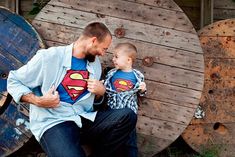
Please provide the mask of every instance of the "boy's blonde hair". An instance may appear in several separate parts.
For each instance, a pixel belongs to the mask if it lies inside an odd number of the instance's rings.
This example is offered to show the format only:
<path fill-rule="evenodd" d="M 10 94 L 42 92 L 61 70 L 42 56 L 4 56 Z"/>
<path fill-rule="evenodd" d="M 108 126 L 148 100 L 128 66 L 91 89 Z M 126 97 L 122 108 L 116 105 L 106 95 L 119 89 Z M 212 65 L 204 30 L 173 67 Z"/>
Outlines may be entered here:
<path fill-rule="evenodd" d="M 124 53 L 128 55 L 128 58 L 129 56 L 132 60 L 132 64 L 136 59 L 137 53 L 137 49 L 133 44 L 129 43 L 118 43 L 115 47 L 114 49 L 119 50 L 121 49 Z"/>

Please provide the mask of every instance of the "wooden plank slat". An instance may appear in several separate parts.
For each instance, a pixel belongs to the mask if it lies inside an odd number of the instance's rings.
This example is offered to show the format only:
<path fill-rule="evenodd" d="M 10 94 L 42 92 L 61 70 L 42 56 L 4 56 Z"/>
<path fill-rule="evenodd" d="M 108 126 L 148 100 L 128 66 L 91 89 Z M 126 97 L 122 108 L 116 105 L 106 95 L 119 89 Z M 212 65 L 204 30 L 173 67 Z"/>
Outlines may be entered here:
<path fill-rule="evenodd" d="M 234 124 L 229 123 L 221 125 L 219 124 L 221 123 L 211 123 L 207 124 L 189 125 L 187 128 L 188 132 L 183 132 L 183 136 L 188 138 L 183 138 L 185 139 L 191 143 L 193 144 L 189 145 L 195 150 L 198 150 L 199 147 L 202 150 L 207 150 L 218 151 L 219 156 L 224 157 L 234 157 L 234 152 L 232 151 L 235 147 L 235 144 L 234 137 L 231 141 L 231 135 L 232 137 L 235 133 Z"/>
<path fill-rule="evenodd" d="M 229 19 L 234 18 L 235 18 L 235 9 L 216 9 L 218 8 L 214 9 L 214 19 L 216 19 L 216 21 L 224 19 L 226 19 L 231 18 Z"/>
<path fill-rule="evenodd" d="M 214 8 L 218 9 L 216 8 L 230 9 L 235 9 L 235 4 L 233 0 L 222 0 L 224 1 L 218 0 L 214 0 Z"/>
<path fill-rule="evenodd" d="M 12 13 L 8 9 L 0 7 L 0 70 L 0 127 L 0 138 L 1 136 L 0 145 L 0 156 L 6 156 L 12 153 L 20 148 L 32 136 L 29 130 L 29 124 L 28 109 L 20 107 L 20 106 L 15 104 L 7 93 L 7 77 L 10 70 L 14 70 L 19 68 L 31 58 L 39 48 L 44 48 L 42 41 L 37 33 L 28 22 L 25 21 L 22 17 Z"/>
<path fill-rule="evenodd" d="M 193 110 L 195 109 L 182 106 L 179 106 L 177 105 L 164 102 L 156 101 L 157 100 L 144 99 L 139 105 L 139 112 L 138 114 L 142 116 L 147 116 L 151 118 L 166 121 L 176 123 L 184 125 L 187 125 L 191 116 L 191 113 L 195 111 Z M 177 112 L 179 114 L 174 114 Z M 169 114 L 164 114 L 167 113 Z"/>
<path fill-rule="evenodd" d="M 235 147 L 235 129 L 235 108 L 234 104 L 235 100 L 235 87 L 234 89 L 235 81 L 235 53 L 234 49 L 235 35 L 235 19 L 229 19 L 214 23 L 206 27 L 199 31 L 200 39 L 205 56 L 205 80 L 204 87 L 200 101 L 200 105 L 204 116 L 200 119 L 193 118 L 190 124 L 182 135 L 185 141 L 195 150 L 199 152 L 203 152 L 203 148 L 217 147 L 219 155 L 217 156 L 226 157 L 231 157 L 235 156 L 234 145 Z"/>
<path fill-rule="evenodd" d="M 94 21 L 104 22 L 110 30 L 113 36 L 113 41 L 106 55 L 101 58 L 103 68 L 107 66 L 112 66 L 111 61 L 113 49 L 116 44 L 122 42 L 129 42 L 135 44 L 138 50 L 137 60 L 134 67 L 142 71 L 145 75 L 147 87 L 147 94 L 141 101 L 138 115 L 139 119 L 137 126 L 139 151 L 139 156 L 144 157 L 150 157 L 166 147 L 178 137 L 189 123 L 199 102 L 204 80 L 204 68 L 203 55 L 197 35 L 190 22 L 180 8 L 171 0 L 151 1 L 135 0 L 117 0 L 104 0 L 102 4 L 97 0 L 91 1 L 79 0 L 51 0 L 42 10 L 34 20 L 33 24 L 43 37 L 48 46 L 66 45 L 75 41 L 79 36 L 86 25 Z M 121 38 L 117 38 L 114 33 L 117 28 L 123 28 L 125 31 L 125 36 Z M 153 58 L 153 64 L 149 66 L 144 66 L 142 62 L 147 57 Z"/>
<path fill-rule="evenodd" d="M 142 41 L 146 41 L 146 42 L 158 44 L 175 48 L 178 48 L 184 50 L 192 51 L 200 53 L 201 49 L 200 44 L 195 34 L 188 33 L 160 27 L 149 25 L 144 25 L 137 22 L 130 22 L 126 20 L 109 17 L 97 18 L 97 15 L 93 13 L 84 12 L 76 10 L 76 12 L 70 9 L 61 7 L 57 7 L 53 5 L 46 5 L 44 8 L 36 18 L 38 20 L 50 22 L 64 25 L 72 27 L 83 28 L 90 22 L 99 20 L 99 21 L 107 24 L 112 32 L 117 28 L 122 27 L 126 30 L 126 35 L 129 38 Z M 45 21 L 44 17 L 48 18 Z M 79 25 L 77 22 L 79 19 Z M 187 45 L 191 45 L 190 47 Z"/>
<path fill-rule="evenodd" d="M 171 28 L 176 30 L 180 30 L 186 32 L 191 32 L 195 33 L 194 29 L 191 25 L 190 21 L 185 17 L 186 15 L 182 12 L 172 10 L 164 9 L 157 7 L 149 7 L 149 6 L 131 2 L 127 2 L 127 0 L 125 3 L 121 0 L 114 1 L 104 0 L 100 3 L 99 4 L 99 0 L 91 0 L 93 1 L 82 0 L 78 2 L 76 2 L 73 0 L 58 0 L 53 2 L 53 5 L 57 5 L 57 6 L 75 9 L 81 10 L 85 11 L 99 14 L 102 12 L 103 15 L 108 15 L 110 16 L 138 22 L 154 25 L 162 27 Z"/>
<path fill-rule="evenodd" d="M 157 0 L 147 0 L 149 1 L 143 0 L 127 0 L 127 1 L 139 3 L 144 5 L 148 5 L 157 7 L 171 10 L 183 12 L 182 11 L 180 8 L 174 1 L 168 0 L 160 1 L 162 0 L 155 1 Z"/>
<path fill-rule="evenodd" d="M 198 90 L 202 89 L 203 85 L 199 82 L 203 82 L 204 81 L 202 73 L 195 72 L 189 71 L 191 70 L 180 69 L 176 67 L 169 66 L 156 63 L 149 67 L 144 66 L 142 62 L 143 61 L 139 59 L 134 63 L 135 68 L 140 69 L 138 70 L 144 71 L 145 79 L 149 80 L 153 80 L 157 82 L 164 83 L 172 85 L 179 86 L 185 88 L 193 89 L 194 90 Z M 108 54 L 102 57 L 102 62 L 105 66 L 112 67 L 113 67 L 113 63 L 110 62 L 111 59 L 112 61 L 113 54 L 111 53 L 106 53 Z M 156 75 L 151 75 L 154 74 Z"/>
<path fill-rule="evenodd" d="M 140 155 L 139 153 L 139 157 L 150 157 L 154 154 L 156 153 L 154 152 L 159 152 L 161 151 L 169 145 L 169 143 L 171 143 L 174 141 L 170 140 L 164 139 L 153 136 L 140 133 L 138 133 L 138 138 L 137 136 L 138 142 L 138 148 L 141 148 L 142 151 Z"/>
<path fill-rule="evenodd" d="M 138 50 L 137 58 L 142 59 L 147 56 L 151 56 L 155 58 L 155 62 L 185 69 L 198 71 L 199 72 L 204 72 L 204 65 L 200 63 L 203 59 L 203 55 L 178 49 L 168 48 L 170 47 L 165 46 L 157 45 L 140 41 L 125 38 L 121 38 L 123 39 L 114 40 L 111 45 L 109 49 L 110 52 L 112 52 L 115 45 L 120 42 L 129 42 L 135 44 Z M 37 20 L 34 20 L 33 24 L 37 27 L 37 31 L 44 37 L 44 39 L 48 44 L 47 46 L 59 45 L 67 44 L 71 43 L 77 39 L 81 33 L 82 30 L 80 29 L 75 28 L 51 23 Z M 58 31 L 56 31 L 55 30 L 50 28 L 54 28 Z M 116 39 L 115 35 L 113 38 Z M 57 42 L 56 44 L 54 43 Z M 154 57 L 153 55 L 154 52 Z"/>

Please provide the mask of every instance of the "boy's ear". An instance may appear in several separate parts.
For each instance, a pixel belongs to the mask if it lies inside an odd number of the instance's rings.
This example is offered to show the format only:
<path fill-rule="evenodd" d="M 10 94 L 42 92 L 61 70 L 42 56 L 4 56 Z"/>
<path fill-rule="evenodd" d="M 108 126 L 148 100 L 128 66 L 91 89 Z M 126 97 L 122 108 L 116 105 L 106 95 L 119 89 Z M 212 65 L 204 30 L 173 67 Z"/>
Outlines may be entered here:
<path fill-rule="evenodd" d="M 128 57 L 128 61 L 131 62 L 132 62 L 132 58 L 130 57 Z"/>

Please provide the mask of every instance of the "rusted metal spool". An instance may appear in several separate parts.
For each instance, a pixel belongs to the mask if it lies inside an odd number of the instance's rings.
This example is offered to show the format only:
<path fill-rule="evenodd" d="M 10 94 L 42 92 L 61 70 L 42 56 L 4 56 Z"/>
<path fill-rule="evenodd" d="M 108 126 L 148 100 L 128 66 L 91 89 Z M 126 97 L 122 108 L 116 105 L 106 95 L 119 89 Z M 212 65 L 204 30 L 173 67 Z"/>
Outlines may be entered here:
<path fill-rule="evenodd" d="M 7 82 L 6 82 L 9 71 L 18 68 L 27 62 L 34 54 L 38 49 L 43 47 L 42 43 L 40 39 L 35 31 L 30 24 L 29 24 L 21 17 L 15 14 L 4 8 L 0 8 L 0 129 L 0 157 L 8 155 L 20 148 L 31 136 L 29 129 L 28 106 L 22 105 L 18 105 L 13 102 L 11 96 L 7 94 L 6 88 Z"/>
<path fill-rule="evenodd" d="M 229 19 L 214 23 L 200 30 L 199 33 L 201 44 L 204 52 L 205 64 L 205 82 L 202 97 L 200 101 L 200 105 L 205 115 L 202 119 L 198 119 L 194 118 L 191 123 L 187 128 L 182 135 L 185 141 L 196 151 L 201 152 L 205 149 L 218 149 L 221 157 L 235 157 L 235 97 L 235 30 L 235 19 Z"/>
<path fill-rule="evenodd" d="M 142 99 L 138 116 L 138 122 L 137 126 L 138 136 L 138 143 L 141 157 L 150 157 L 167 147 L 180 135 L 189 123 L 198 104 L 203 86 L 204 78 L 204 63 L 202 51 L 198 37 L 192 25 L 182 10 L 171 0 L 152 1 L 136 0 L 94 0 L 90 1 L 84 0 L 51 0 L 41 11 L 33 21 L 32 23 L 48 46 L 69 44 L 76 40 L 86 25 L 91 22 L 98 21 L 105 23 L 110 29 L 113 35 L 113 42 L 108 52 L 102 59 L 103 67 L 112 66 L 111 59 L 114 45 L 120 42 L 129 42 L 135 44 L 138 50 L 138 55 L 135 67 L 140 70 L 145 74 L 148 91 L 146 97 Z"/>

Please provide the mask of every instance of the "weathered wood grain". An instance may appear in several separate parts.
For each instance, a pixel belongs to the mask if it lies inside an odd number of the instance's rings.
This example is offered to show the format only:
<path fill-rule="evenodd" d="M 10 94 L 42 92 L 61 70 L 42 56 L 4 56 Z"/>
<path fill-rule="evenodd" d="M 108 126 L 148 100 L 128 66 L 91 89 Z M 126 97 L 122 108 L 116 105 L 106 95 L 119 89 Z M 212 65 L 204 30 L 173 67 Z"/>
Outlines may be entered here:
<path fill-rule="evenodd" d="M 22 17 L 15 14 L 4 8 L 0 7 L 0 70 L 0 129 L 1 127 L 0 136 L 0 156 L 6 156 L 12 153 L 25 144 L 32 135 L 29 129 L 29 120 L 28 113 L 29 108 L 24 106 L 15 104 L 11 99 L 12 99 L 7 92 L 6 85 L 7 87 L 7 78 L 9 71 L 17 69 L 27 62 L 36 52 L 40 48 L 44 48 L 44 46 L 41 39 L 37 33 L 28 22 L 25 21 Z"/>
<path fill-rule="evenodd" d="M 204 68 L 203 53 L 196 33 L 186 16 L 178 6 L 172 0 L 152 1 L 134 0 L 123 1 L 125 0 L 111 1 L 105 0 L 103 4 L 96 0 L 92 1 L 78 0 L 51 0 L 42 10 L 33 21 L 33 24 L 40 33 L 48 46 L 52 46 L 69 44 L 75 41 L 79 36 L 86 25 L 91 22 L 96 21 L 105 23 L 110 30 L 113 36 L 113 41 L 106 55 L 101 58 L 103 68 L 107 66 L 112 66 L 111 62 L 113 49 L 116 44 L 122 42 L 129 42 L 135 44 L 138 50 L 137 60 L 134 67 L 140 70 L 144 73 L 148 90 L 146 96 L 141 100 L 138 116 L 139 118 L 137 126 L 138 134 L 138 143 L 140 152 L 139 156 L 150 157 L 171 144 L 181 133 L 189 123 L 198 104 L 203 86 L 204 78 Z M 126 35 L 122 38 L 117 38 L 114 33 L 117 28 L 123 28 Z M 143 61 L 147 57 L 153 58 L 153 64 L 149 66 L 144 66 Z"/>
<path fill-rule="evenodd" d="M 176 30 L 180 30 L 186 32 L 193 32 L 194 30 L 190 22 L 187 18 L 184 17 L 186 16 L 183 12 L 175 11 L 170 9 L 166 9 L 155 6 L 151 6 L 151 7 L 134 2 L 122 1 L 115 1 L 103 0 L 102 3 L 99 3 L 99 0 L 86 1 L 82 1 L 76 2 L 72 0 L 58 0 L 53 2 L 53 5 L 69 8 L 81 10 L 94 13 L 105 15 L 110 15 L 108 16 L 116 17 L 129 20 L 131 21 L 135 21 L 148 24 L 153 25 L 159 26 L 167 28 L 172 28 Z"/>
<path fill-rule="evenodd" d="M 184 50 L 171 48 L 166 46 L 158 45 L 150 43 L 147 43 L 143 41 L 139 41 L 134 39 L 125 38 L 117 39 L 116 37 L 112 37 L 115 39 L 111 45 L 109 49 L 110 52 L 112 52 L 115 45 L 120 42 L 129 42 L 135 44 L 138 50 L 137 58 L 142 59 L 147 56 L 153 56 L 155 60 L 156 63 L 166 64 L 171 66 L 178 67 L 183 69 L 192 70 L 200 72 L 204 72 L 204 66 L 205 65 L 201 64 L 201 60 L 203 60 L 203 56 L 199 53 L 191 52 Z M 81 33 L 82 29 L 79 29 L 74 27 L 70 27 L 42 21 L 38 20 L 34 20 L 34 24 L 37 28 L 38 32 L 44 37 L 44 39 L 48 45 L 49 46 L 58 45 L 62 45 L 71 43 L 77 39 Z M 55 30 L 51 28 L 54 28 L 59 31 L 53 31 Z M 154 52 L 154 56 L 152 55 Z M 54 43 L 57 42 L 57 44 Z"/>
<path fill-rule="evenodd" d="M 130 22 L 130 21 L 107 16 L 98 18 L 96 14 L 92 13 L 85 12 L 77 10 L 75 12 L 74 10 L 62 7 L 57 7 L 54 5 L 46 5 L 44 8 L 36 18 L 36 19 L 49 22 L 68 26 L 73 27 L 84 28 L 87 23 L 94 21 L 98 21 L 106 23 L 109 27 L 112 33 L 116 28 L 123 27 L 126 32 L 126 37 L 137 40 L 144 41 L 151 43 L 158 44 L 175 48 L 179 48 L 183 50 L 186 50 L 200 53 L 201 51 L 200 44 L 195 34 L 188 33 L 184 32 L 156 26 L 149 25 L 145 25 L 134 21 Z M 44 18 L 48 18 L 45 20 Z M 191 45 L 190 47 L 187 45 Z"/>
<path fill-rule="evenodd" d="M 235 147 L 235 129 L 235 87 L 234 89 L 235 81 L 235 53 L 234 49 L 235 35 L 235 19 L 229 19 L 227 20 L 219 21 L 208 26 L 199 31 L 200 39 L 204 53 L 205 60 L 205 81 L 201 99 L 200 100 L 200 105 L 205 115 L 202 119 L 198 119 L 194 118 L 189 125 L 182 135 L 185 141 L 195 150 L 202 153 L 205 148 L 209 149 L 211 148 L 217 147 L 219 152 L 219 156 L 224 157 L 235 157 L 234 145 Z"/>

